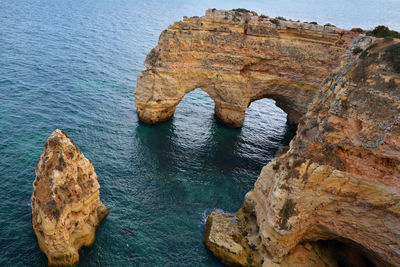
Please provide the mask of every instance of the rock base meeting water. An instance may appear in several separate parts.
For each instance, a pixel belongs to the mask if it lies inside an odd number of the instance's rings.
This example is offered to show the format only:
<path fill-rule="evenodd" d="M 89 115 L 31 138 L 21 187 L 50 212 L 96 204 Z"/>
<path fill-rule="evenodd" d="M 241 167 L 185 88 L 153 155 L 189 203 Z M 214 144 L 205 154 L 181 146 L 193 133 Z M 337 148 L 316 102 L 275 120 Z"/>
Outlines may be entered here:
<path fill-rule="evenodd" d="M 46 254 L 49 266 L 72 266 L 77 264 L 79 260 L 78 250 L 83 246 L 90 246 L 94 243 L 96 229 L 102 219 L 108 214 L 108 210 L 99 198 L 100 188 L 95 171 L 92 164 L 82 153 L 74 142 L 62 131 L 57 129 L 50 136 L 44 146 L 45 147 L 36 168 L 36 177 L 33 183 L 33 192 L 31 200 L 32 212 L 32 225 L 41 250 Z"/>

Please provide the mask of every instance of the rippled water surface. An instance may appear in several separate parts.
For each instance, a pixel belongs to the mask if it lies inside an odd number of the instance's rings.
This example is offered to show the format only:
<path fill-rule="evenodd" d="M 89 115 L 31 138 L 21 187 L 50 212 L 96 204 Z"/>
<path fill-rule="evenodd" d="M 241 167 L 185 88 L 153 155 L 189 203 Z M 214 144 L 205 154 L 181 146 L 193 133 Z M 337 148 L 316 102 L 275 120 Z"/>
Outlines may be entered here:
<path fill-rule="evenodd" d="M 94 165 L 101 185 L 101 199 L 111 212 L 98 229 L 95 245 L 81 250 L 79 266 L 217 266 L 221 265 L 205 248 L 202 242 L 205 217 L 215 208 L 231 212 L 240 208 L 245 193 L 251 189 L 261 169 L 274 155 L 280 146 L 288 144 L 293 135 L 285 124 L 285 114 L 267 99 L 254 102 L 247 111 L 243 129 L 231 129 L 218 124 L 213 117 L 213 102 L 208 95 L 199 89 L 188 94 L 179 105 L 174 120 L 155 126 L 148 126 L 139 122 L 135 113 L 133 92 L 146 55 L 156 44 L 160 32 L 170 24 L 186 15 L 203 15 L 207 8 L 226 8 L 244 7 L 272 16 L 282 15 L 290 18 L 331 23 L 343 27 L 371 27 L 378 24 L 385 24 L 399 30 L 400 2 L 396 0 L 380 1 L 251 1 L 158 1 L 98 0 L 94 1 L 62 0 L 0 0 L 0 262 L 0 266 L 46 266 L 47 260 L 39 249 L 31 227 L 30 199 L 36 164 L 48 136 L 56 127 L 65 130 Z"/>

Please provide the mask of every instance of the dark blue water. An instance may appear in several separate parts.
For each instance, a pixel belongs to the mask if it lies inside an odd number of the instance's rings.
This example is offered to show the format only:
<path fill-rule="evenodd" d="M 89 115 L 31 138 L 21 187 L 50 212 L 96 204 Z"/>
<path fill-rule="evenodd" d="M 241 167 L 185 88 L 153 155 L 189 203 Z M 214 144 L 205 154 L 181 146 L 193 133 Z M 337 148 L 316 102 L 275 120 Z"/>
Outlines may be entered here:
<path fill-rule="evenodd" d="M 50 133 L 57 128 L 64 129 L 94 164 L 101 187 L 101 199 L 111 212 L 98 229 L 95 246 L 81 250 L 80 266 L 220 266 L 219 262 L 205 249 L 202 239 L 205 218 L 214 208 L 235 212 L 241 205 L 245 193 L 251 189 L 261 169 L 274 155 L 280 146 L 288 143 L 294 134 L 285 126 L 285 114 L 267 99 L 254 102 L 246 113 L 246 120 L 242 129 L 231 129 L 218 124 L 213 117 L 213 101 L 202 90 L 196 90 L 186 96 L 179 106 L 173 120 L 156 126 L 148 126 L 139 122 L 135 113 L 133 92 L 146 55 L 156 44 L 160 32 L 170 24 L 186 15 L 203 15 L 206 8 L 225 8 L 244 7 L 272 16 L 282 15 L 291 18 L 325 23 L 329 22 L 342 27 L 371 27 L 378 24 L 386 24 L 399 31 L 399 1 L 330 1 L 326 3 L 319 1 L 200 1 L 128 1 L 20 0 L 0 0 L 0 259 L 0 266 L 43 266 L 48 262 L 39 249 L 31 228 L 31 209 L 29 205 L 36 162 Z"/>

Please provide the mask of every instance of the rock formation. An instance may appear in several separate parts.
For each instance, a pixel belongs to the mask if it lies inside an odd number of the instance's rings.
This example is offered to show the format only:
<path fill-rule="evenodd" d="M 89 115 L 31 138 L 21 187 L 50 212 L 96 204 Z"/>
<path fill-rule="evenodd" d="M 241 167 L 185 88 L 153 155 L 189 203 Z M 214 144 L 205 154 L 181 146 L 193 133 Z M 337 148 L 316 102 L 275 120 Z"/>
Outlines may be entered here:
<path fill-rule="evenodd" d="M 400 266 L 400 40 L 376 39 L 360 36 L 354 40 L 348 51 L 341 58 L 341 67 L 335 70 L 324 82 L 298 127 L 297 134 L 290 145 L 289 151 L 273 160 L 263 168 L 253 190 L 246 195 L 243 210 L 256 219 L 258 228 L 255 233 L 250 231 L 238 231 L 232 235 L 232 227 L 217 227 L 227 221 L 222 214 L 212 215 L 206 233 L 206 244 L 215 254 L 225 261 L 229 258 L 231 264 L 245 265 L 246 259 L 236 260 L 232 255 L 238 254 L 253 243 L 254 235 L 260 237 L 260 241 L 267 252 L 257 249 L 263 259 L 283 263 L 290 252 L 297 248 L 299 243 L 307 241 L 334 239 L 356 247 L 378 266 L 385 265 Z M 232 244 L 235 248 L 229 249 L 228 240 L 243 240 Z M 212 232 L 219 237 L 209 238 L 212 227 L 220 229 Z M 234 225 L 240 225 L 238 221 L 234 221 Z M 219 245 L 218 251 L 214 248 Z"/>
<path fill-rule="evenodd" d="M 62 131 L 57 129 L 49 137 L 36 168 L 36 176 L 33 186 L 33 194 L 31 198 L 32 216 L 32 223 L 34 232 L 37 238 L 40 249 L 47 255 L 49 266 L 73 266 L 79 261 L 78 249 L 82 246 L 90 246 L 94 241 L 96 228 L 100 222 L 109 212 L 99 198 L 99 185 L 95 171 L 92 164 L 82 153 L 74 142 Z"/>
<path fill-rule="evenodd" d="M 322 266 L 329 267 L 338 267 L 343 266 L 364 267 L 369 266 L 370 262 L 360 253 L 358 249 L 347 246 L 345 244 L 331 240 L 327 241 L 307 242 L 299 244 L 286 255 L 282 259 L 279 263 L 275 263 L 263 244 L 258 232 L 258 227 L 254 213 L 246 207 L 233 214 L 225 214 L 218 212 L 212 212 L 207 219 L 206 230 L 204 238 L 204 242 L 211 252 L 227 265 L 238 266 L 244 266 L 285 267 L 318 267 Z"/>
<path fill-rule="evenodd" d="M 215 116 L 225 124 L 234 127 L 240 127 L 243 123 L 246 109 L 253 101 L 263 98 L 273 98 L 278 106 L 288 114 L 288 123 L 296 126 L 300 117 L 306 113 L 307 107 L 321 83 L 339 63 L 338 59 L 345 51 L 355 34 L 332 26 L 323 26 L 310 23 L 303 23 L 281 19 L 274 19 L 252 13 L 209 9 L 204 17 L 191 17 L 175 23 L 162 32 L 157 46 L 148 54 L 145 62 L 146 70 L 140 73 L 135 91 L 135 104 L 141 121 L 151 124 L 163 121 L 172 117 L 177 106 L 186 93 L 198 88 L 208 93 L 215 103 Z"/>

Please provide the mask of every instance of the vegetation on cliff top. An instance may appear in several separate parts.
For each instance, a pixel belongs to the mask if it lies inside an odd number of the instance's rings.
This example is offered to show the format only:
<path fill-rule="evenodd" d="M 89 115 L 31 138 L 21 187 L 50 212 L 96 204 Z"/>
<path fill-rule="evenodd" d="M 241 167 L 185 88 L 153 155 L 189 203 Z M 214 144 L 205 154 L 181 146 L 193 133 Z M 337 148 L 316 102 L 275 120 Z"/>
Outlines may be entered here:
<path fill-rule="evenodd" d="M 370 36 L 374 36 L 379 38 L 383 38 L 387 37 L 392 38 L 400 38 L 400 33 L 396 31 L 392 30 L 390 30 L 387 26 L 381 25 L 374 27 L 374 30 L 370 31 L 367 31 L 366 34 Z"/>
<path fill-rule="evenodd" d="M 235 8 L 237 9 L 232 9 L 232 11 L 241 12 L 248 12 L 246 13 L 252 12 L 250 10 L 243 8 Z"/>
<path fill-rule="evenodd" d="M 251 13 L 252 13 L 252 14 L 257 16 L 258 15 L 257 12 L 248 10 L 249 9 L 241 8 L 235 8 L 237 9 L 232 9 L 232 11 L 238 12 Z"/>

